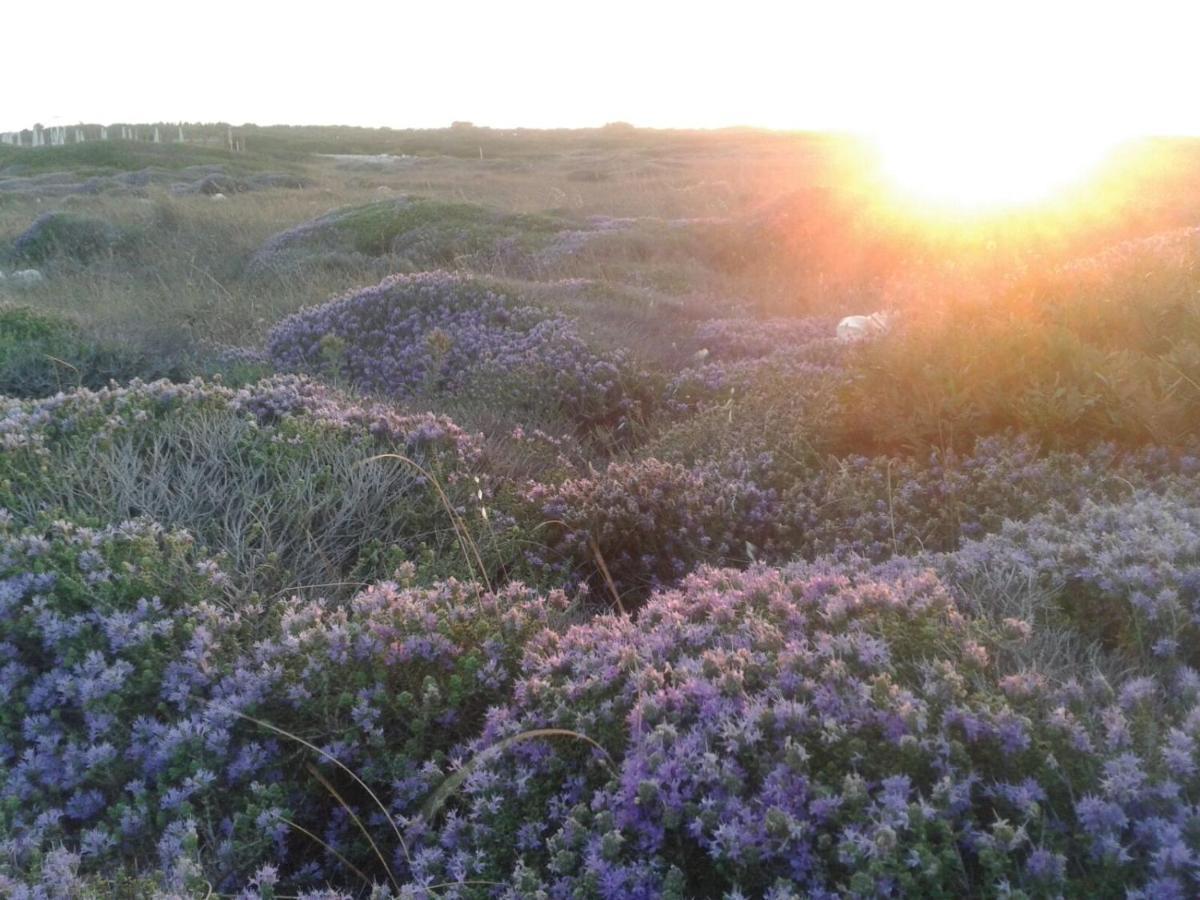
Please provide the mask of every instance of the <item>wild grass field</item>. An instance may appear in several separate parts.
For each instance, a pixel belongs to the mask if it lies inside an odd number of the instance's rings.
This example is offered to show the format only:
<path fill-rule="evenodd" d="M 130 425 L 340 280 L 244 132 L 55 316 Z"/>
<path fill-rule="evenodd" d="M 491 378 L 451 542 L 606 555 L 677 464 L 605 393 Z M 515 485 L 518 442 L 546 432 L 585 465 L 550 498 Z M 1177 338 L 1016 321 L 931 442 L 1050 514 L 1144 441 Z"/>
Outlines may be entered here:
<path fill-rule="evenodd" d="M 615 126 L 586 131 L 244 128 L 246 153 L 226 152 L 218 129 L 195 144 L 104 143 L 0 150 L 0 696 L 0 895 L 18 897 L 484 898 L 1195 897 L 1200 883 L 1200 142 L 1144 140 L 1066 196 L 1015 213 L 949 216 L 903 201 L 874 172 L 870 149 L 847 137 L 748 131 L 670 132 Z M 887 332 L 849 343 L 834 337 L 842 315 L 892 312 Z"/>

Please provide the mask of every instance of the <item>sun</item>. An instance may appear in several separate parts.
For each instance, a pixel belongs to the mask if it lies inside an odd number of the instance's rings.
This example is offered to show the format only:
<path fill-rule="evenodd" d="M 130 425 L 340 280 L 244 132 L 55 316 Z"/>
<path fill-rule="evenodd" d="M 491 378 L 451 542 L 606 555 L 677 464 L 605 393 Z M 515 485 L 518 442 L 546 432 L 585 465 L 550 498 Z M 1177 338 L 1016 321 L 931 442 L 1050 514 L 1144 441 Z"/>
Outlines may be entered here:
<path fill-rule="evenodd" d="M 1029 130 L 925 130 L 876 134 L 869 140 L 885 185 L 911 203 L 938 211 L 966 214 L 1013 209 L 1051 201 L 1070 188 L 1086 182 L 1111 155 L 1120 140 L 1095 134 L 1069 134 Z"/>

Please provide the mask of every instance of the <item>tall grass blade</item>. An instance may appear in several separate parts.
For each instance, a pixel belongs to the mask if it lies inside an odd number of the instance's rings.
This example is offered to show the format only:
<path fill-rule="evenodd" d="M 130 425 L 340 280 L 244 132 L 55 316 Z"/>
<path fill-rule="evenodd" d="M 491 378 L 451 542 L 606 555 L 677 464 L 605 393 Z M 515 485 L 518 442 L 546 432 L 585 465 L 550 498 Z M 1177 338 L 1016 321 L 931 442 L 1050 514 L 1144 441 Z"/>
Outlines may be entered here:
<path fill-rule="evenodd" d="M 606 766 L 611 770 L 615 768 L 611 757 L 601 745 L 591 738 L 581 733 L 569 729 L 553 728 L 544 728 L 531 730 L 507 737 L 480 751 L 467 761 L 455 772 L 446 778 L 425 804 L 421 815 L 427 820 L 432 820 L 448 800 L 481 764 L 489 758 L 520 742 L 533 739 L 553 737 L 566 737 L 584 742 L 600 752 L 604 758 Z"/>

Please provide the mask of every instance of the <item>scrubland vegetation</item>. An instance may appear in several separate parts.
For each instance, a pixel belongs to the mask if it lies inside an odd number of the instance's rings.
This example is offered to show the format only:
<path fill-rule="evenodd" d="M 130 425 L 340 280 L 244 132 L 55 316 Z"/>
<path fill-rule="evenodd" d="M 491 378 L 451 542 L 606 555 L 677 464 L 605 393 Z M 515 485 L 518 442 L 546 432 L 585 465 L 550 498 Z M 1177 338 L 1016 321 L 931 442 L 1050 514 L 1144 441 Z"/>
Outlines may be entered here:
<path fill-rule="evenodd" d="M 1200 144 L 1160 141 L 1134 146 L 1077 193 L 1023 212 L 951 219 L 901 203 L 872 176 L 868 151 L 845 138 L 748 132 L 502 132 L 459 126 L 443 132 L 249 128 L 246 154 L 211 146 L 121 143 L 0 150 L 0 353 L 0 894 L 17 897 L 212 896 L 321 898 L 1195 897 L 1200 884 Z M 889 333 L 852 345 L 833 339 L 839 316 L 885 309 L 898 313 Z M 45 279 L 18 285 L 9 273 L 31 266 Z"/>

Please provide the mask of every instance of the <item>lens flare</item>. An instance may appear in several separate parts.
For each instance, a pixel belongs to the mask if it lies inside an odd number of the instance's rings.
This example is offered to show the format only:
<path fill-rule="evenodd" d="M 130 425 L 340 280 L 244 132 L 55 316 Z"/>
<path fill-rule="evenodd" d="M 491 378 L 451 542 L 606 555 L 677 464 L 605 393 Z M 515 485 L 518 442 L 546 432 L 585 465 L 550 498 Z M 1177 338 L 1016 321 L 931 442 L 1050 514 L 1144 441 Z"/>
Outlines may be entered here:
<path fill-rule="evenodd" d="M 1057 133 L 1029 130 L 985 130 L 916 129 L 876 135 L 871 141 L 880 174 L 890 189 L 916 205 L 957 213 L 969 213 L 1011 209 L 1050 201 L 1094 175 L 1120 142 L 1119 138 L 1083 133 Z"/>

